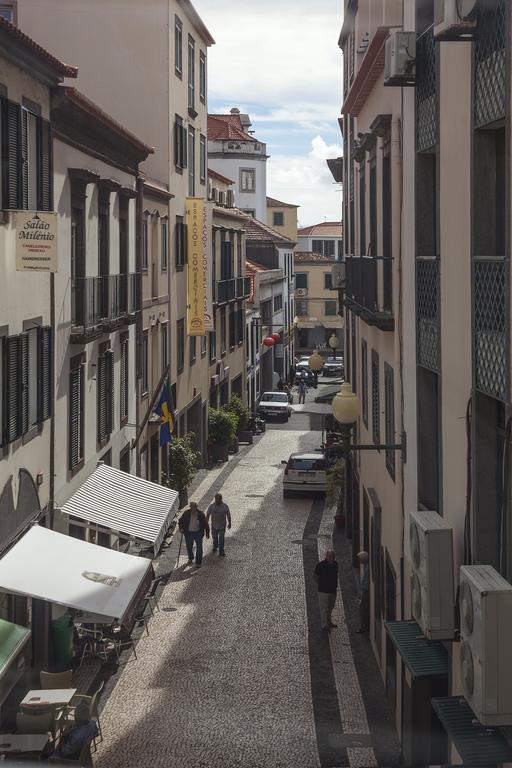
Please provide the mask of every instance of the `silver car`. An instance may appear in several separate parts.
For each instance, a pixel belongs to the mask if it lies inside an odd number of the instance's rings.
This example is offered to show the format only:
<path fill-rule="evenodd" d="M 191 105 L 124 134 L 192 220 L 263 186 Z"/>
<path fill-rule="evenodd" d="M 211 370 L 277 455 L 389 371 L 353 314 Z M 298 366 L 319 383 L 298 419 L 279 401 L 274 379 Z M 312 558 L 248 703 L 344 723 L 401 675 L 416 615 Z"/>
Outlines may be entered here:
<path fill-rule="evenodd" d="M 283 478 L 283 496 L 288 498 L 293 492 L 304 493 L 320 493 L 324 496 L 326 492 L 327 472 L 327 463 L 324 455 L 316 453 L 297 453 L 291 455 L 288 460 L 282 462 L 285 466 Z"/>

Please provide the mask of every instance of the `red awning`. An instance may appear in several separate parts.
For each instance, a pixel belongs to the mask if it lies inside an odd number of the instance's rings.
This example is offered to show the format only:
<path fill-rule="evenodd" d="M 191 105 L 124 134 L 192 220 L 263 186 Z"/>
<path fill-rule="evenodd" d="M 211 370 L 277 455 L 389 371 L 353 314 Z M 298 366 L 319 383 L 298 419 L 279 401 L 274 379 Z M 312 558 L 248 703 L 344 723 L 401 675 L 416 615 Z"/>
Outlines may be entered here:
<path fill-rule="evenodd" d="M 389 33 L 389 27 L 378 27 L 371 41 L 343 105 L 341 109 L 342 114 L 346 114 L 352 117 L 357 117 L 367 98 L 371 92 L 380 75 L 383 70 L 385 61 L 385 42 Z"/>

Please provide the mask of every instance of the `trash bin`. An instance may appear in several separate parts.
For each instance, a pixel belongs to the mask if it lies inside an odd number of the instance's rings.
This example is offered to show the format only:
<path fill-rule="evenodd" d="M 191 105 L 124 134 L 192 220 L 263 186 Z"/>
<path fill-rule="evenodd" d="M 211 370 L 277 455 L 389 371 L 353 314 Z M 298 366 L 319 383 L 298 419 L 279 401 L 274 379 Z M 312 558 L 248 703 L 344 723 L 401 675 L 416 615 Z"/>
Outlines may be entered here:
<path fill-rule="evenodd" d="M 71 663 L 73 655 L 73 620 L 70 615 L 66 614 L 51 621 L 51 635 L 54 654 L 54 659 L 56 667 L 61 667 L 68 668 Z"/>

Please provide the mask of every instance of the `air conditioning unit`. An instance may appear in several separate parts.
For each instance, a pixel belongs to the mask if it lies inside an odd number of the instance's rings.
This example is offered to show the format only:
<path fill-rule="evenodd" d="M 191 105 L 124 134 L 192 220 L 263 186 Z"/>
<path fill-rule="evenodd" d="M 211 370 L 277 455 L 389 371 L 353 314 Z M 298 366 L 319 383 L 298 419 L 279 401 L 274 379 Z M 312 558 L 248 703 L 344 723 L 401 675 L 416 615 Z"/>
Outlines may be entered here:
<path fill-rule="evenodd" d="M 385 44 L 385 54 L 384 85 L 389 86 L 415 86 L 416 64 L 416 32 L 395 31 L 391 32 Z"/>
<path fill-rule="evenodd" d="M 464 695 L 476 716 L 483 725 L 496 726 L 512 726 L 512 656 L 510 649 L 512 634 L 512 586 L 491 566 L 479 565 L 475 566 L 462 566 L 460 570 L 460 619 L 462 643 L 461 663 Z"/>
<path fill-rule="evenodd" d="M 436 40 L 452 40 L 467 41 L 474 38 L 477 26 L 477 15 L 479 0 L 435 0 L 434 19 L 434 36 Z"/>
<path fill-rule="evenodd" d="M 219 199 L 219 192 L 218 188 L 214 187 L 213 190 L 213 198 L 214 202 L 218 203 Z"/>
<path fill-rule="evenodd" d="M 232 190 L 228 190 L 226 194 L 226 201 L 227 207 L 231 207 L 230 208 L 234 207 L 235 202 L 235 198 L 234 191 Z"/>
<path fill-rule="evenodd" d="M 308 293 L 308 290 L 305 288 L 297 288 L 295 291 L 295 295 L 300 298 L 301 297 L 306 297 Z"/>
<path fill-rule="evenodd" d="M 411 582 L 412 614 L 428 639 L 453 639 L 455 633 L 453 554 L 452 529 L 436 511 L 421 511 L 411 512 L 409 532 L 412 571 Z"/>

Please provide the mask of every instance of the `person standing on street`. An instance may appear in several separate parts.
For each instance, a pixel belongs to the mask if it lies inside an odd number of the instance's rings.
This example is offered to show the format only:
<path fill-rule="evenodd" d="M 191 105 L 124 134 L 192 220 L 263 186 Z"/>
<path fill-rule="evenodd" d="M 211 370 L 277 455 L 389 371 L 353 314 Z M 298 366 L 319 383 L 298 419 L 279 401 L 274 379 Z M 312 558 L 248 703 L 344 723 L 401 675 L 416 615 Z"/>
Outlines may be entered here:
<path fill-rule="evenodd" d="M 184 512 L 181 517 L 178 525 L 180 532 L 184 535 L 188 554 L 188 564 L 191 565 L 194 561 L 194 542 L 195 544 L 195 561 L 198 568 L 201 566 L 203 555 L 203 537 L 209 538 L 210 530 L 206 517 L 203 511 L 199 510 L 196 502 L 190 502 L 189 509 Z"/>
<path fill-rule="evenodd" d="M 298 385 L 299 397 L 299 401 L 298 399 L 299 404 L 304 404 L 305 402 L 305 397 L 307 389 L 306 383 L 304 379 L 300 379 Z"/>
<path fill-rule="evenodd" d="M 359 628 L 356 633 L 364 633 L 368 632 L 369 628 L 370 598 L 369 591 L 369 556 L 366 551 L 362 551 L 357 554 L 358 562 L 363 566 L 363 570 L 361 578 L 361 595 L 359 607 Z"/>
<path fill-rule="evenodd" d="M 224 557 L 225 553 L 224 549 L 226 525 L 229 530 L 231 527 L 231 517 L 229 507 L 223 502 L 221 493 L 217 493 L 214 498 L 214 502 L 210 504 L 207 510 L 206 520 L 208 524 L 211 516 L 211 522 L 213 546 L 213 552 L 219 551 L 219 556 Z"/>
<path fill-rule="evenodd" d="M 314 573 L 314 577 L 318 585 L 318 590 L 320 609 L 322 631 L 329 632 L 333 628 L 338 626 L 332 622 L 332 612 L 336 601 L 338 582 L 338 565 L 335 559 L 335 552 L 331 549 L 327 549 L 325 553 L 325 559 L 316 565 Z"/>

